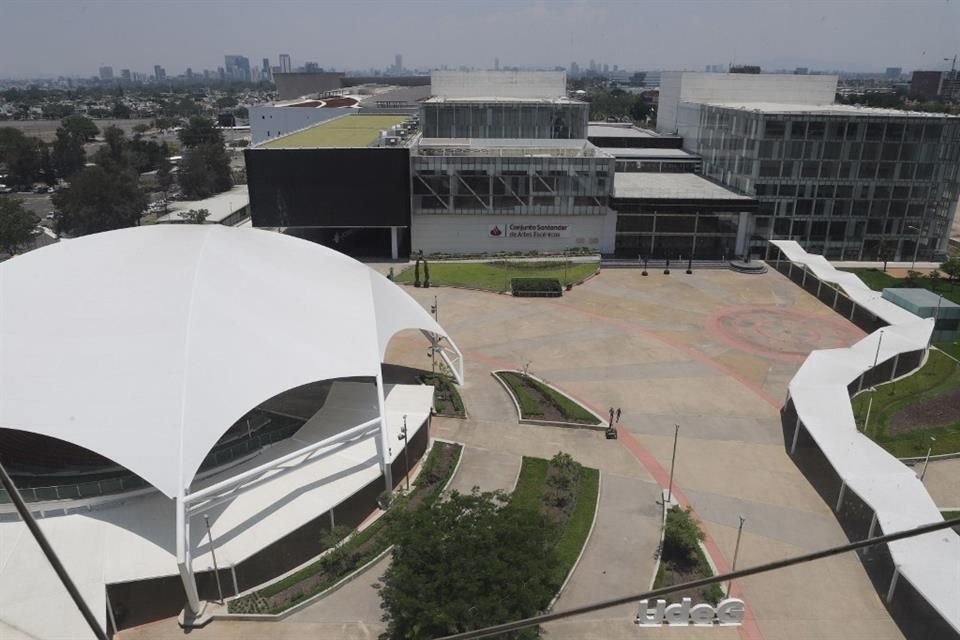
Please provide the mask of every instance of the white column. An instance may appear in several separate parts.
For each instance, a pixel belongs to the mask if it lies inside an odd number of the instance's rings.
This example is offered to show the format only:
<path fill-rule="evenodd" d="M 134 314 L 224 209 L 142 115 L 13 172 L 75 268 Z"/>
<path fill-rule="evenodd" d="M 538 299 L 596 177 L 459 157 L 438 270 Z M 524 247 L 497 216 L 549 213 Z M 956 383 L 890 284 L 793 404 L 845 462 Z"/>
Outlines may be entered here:
<path fill-rule="evenodd" d="M 194 575 L 193 574 L 190 547 L 190 524 L 184 499 L 184 495 L 182 491 L 176 501 L 177 551 L 177 560 L 178 568 L 187 598 L 188 607 L 195 614 L 201 613 L 201 606 Z"/>
<path fill-rule="evenodd" d="M 846 483 L 842 481 L 840 490 L 837 501 L 835 507 L 835 512 L 839 512 L 842 505 L 845 494 L 846 488 Z"/>
<path fill-rule="evenodd" d="M 391 237 L 391 255 L 392 259 L 396 260 L 399 256 L 398 247 L 398 227 L 390 227 Z"/>
<path fill-rule="evenodd" d="M 801 426 L 799 416 L 796 421 L 795 430 L 794 432 L 790 450 L 790 454 L 793 455 L 795 451 L 798 442 L 799 430 Z"/>
<path fill-rule="evenodd" d="M 895 565 L 893 574 L 887 594 L 886 601 L 888 604 L 892 601 L 898 580 L 899 574 L 899 567 Z"/>
<path fill-rule="evenodd" d="M 385 397 L 384 385 L 382 375 L 382 371 L 378 369 L 376 378 L 378 403 L 380 418 L 380 458 L 381 470 L 383 474 L 387 491 L 392 493 L 392 471 L 390 465 L 390 455 L 391 449 L 386 426 Z"/>

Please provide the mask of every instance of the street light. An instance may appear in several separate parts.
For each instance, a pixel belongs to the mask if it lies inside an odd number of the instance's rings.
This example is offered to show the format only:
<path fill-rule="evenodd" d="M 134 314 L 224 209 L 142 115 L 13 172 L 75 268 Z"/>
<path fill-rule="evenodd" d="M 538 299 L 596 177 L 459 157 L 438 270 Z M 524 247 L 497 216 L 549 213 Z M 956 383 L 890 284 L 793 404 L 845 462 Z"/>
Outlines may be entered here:
<path fill-rule="evenodd" d="M 929 461 L 932 451 L 932 443 L 936 441 L 936 439 L 933 435 L 929 437 L 931 444 L 928 448 L 928 450 L 924 460 L 924 464 L 919 477 L 920 481 L 923 482 Z"/>
<path fill-rule="evenodd" d="M 745 522 L 745 518 L 742 515 L 738 516 L 739 520 L 738 532 L 735 545 L 735 549 L 730 572 L 735 572 L 739 552 L 743 527 Z M 733 580 L 729 580 L 727 587 L 727 597 L 730 598 Z"/>
<path fill-rule="evenodd" d="M 410 470 L 409 467 L 408 446 L 407 415 L 403 415 L 403 425 L 400 433 L 398 436 L 398 440 L 402 440 L 404 444 L 405 472 L 405 482 L 406 490 L 408 493 L 410 488 L 409 483 L 409 474 Z"/>
<path fill-rule="evenodd" d="M 866 434 L 867 433 L 874 395 L 876 391 L 876 387 L 871 387 L 867 390 L 871 393 L 868 402 L 868 406 L 863 429 L 863 433 Z"/>
<path fill-rule="evenodd" d="M 670 503 L 672 500 L 672 491 L 674 472 L 674 468 L 677 448 L 679 428 L 679 424 L 675 424 L 675 436 L 673 446 L 673 451 L 672 455 L 668 488 L 668 494 L 666 503 Z"/>
<path fill-rule="evenodd" d="M 911 270 L 914 270 L 918 255 L 920 241 L 922 234 L 923 221 L 921 221 L 921 229 L 911 225 L 907 225 L 906 228 L 913 230 L 917 232 L 917 238 L 915 242 L 915 249 L 911 266 Z"/>

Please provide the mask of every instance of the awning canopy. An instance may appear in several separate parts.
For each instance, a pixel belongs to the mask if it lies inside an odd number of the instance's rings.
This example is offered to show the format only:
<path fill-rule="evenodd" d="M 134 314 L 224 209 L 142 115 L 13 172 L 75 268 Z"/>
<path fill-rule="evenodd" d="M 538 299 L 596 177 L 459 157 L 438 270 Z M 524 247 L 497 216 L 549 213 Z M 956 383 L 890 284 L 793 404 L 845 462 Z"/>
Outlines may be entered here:
<path fill-rule="evenodd" d="M 352 376 L 377 376 L 390 338 L 402 329 L 420 329 L 449 338 L 431 316 L 401 289 L 365 265 L 325 247 L 273 232 L 208 225 L 162 225 L 113 231 L 59 243 L 0 263 L 0 425 L 57 438 L 94 451 L 141 476 L 171 498 L 188 486 L 209 450 L 233 423 L 264 400 L 289 389 L 318 380 Z"/>

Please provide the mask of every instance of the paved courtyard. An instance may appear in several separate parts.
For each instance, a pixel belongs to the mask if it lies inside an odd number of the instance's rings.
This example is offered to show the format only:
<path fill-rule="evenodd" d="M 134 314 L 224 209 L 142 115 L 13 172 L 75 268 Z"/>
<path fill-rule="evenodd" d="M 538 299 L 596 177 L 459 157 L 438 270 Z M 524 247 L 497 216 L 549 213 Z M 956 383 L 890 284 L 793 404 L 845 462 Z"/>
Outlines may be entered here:
<path fill-rule="evenodd" d="M 522 455 L 549 457 L 561 449 L 602 472 L 600 507 L 595 529 L 578 567 L 555 608 L 559 610 L 647 589 L 653 577 L 660 511 L 654 501 L 667 481 L 675 423 L 680 425 L 674 495 L 695 510 L 708 535 L 707 546 L 721 571 L 730 568 L 739 516 L 747 518 L 738 566 L 757 564 L 847 541 L 831 512 L 792 463 L 784 449 L 778 412 L 789 381 L 809 350 L 849 345 L 864 334 L 777 273 L 750 276 L 715 270 L 642 277 L 638 270 L 608 270 L 559 299 L 516 299 L 502 295 L 442 288 L 406 290 L 427 306 L 438 296 L 441 322 L 466 354 L 467 380 L 462 389 L 469 419 L 434 419 L 433 435 L 465 443 L 464 459 L 452 486 L 462 490 L 512 488 Z M 683 631 L 683 638 L 798 640 L 831 638 L 882 640 L 902 638 L 855 556 L 843 556 L 744 580 L 733 587 L 748 604 L 748 621 L 742 628 Z M 610 406 L 622 408 L 620 440 L 605 440 L 602 433 L 517 424 L 514 407 L 489 372 L 493 368 L 525 366 L 603 415 Z M 370 586 L 383 571 L 380 567 L 286 623 L 260 630 L 276 637 L 373 637 L 380 629 L 376 594 Z M 675 638 L 677 629 L 638 630 L 632 621 L 635 607 L 624 606 L 546 625 L 548 638 Z M 412 332 L 395 337 L 388 353 L 389 362 L 428 368 L 422 337 Z M 196 634 L 202 637 L 248 637 L 234 624 L 216 623 Z M 123 637 L 162 637 L 170 632 L 163 624 L 125 632 Z"/>

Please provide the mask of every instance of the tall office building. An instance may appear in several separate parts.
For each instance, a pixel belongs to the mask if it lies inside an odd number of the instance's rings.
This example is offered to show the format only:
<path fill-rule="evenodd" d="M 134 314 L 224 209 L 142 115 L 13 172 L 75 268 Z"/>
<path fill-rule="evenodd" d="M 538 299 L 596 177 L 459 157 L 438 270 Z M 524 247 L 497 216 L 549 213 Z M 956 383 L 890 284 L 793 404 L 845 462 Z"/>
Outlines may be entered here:
<path fill-rule="evenodd" d="M 224 67 L 226 76 L 229 79 L 238 81 L 249 82 L 251 78 L 249 58 L 239 55 L 224 55 L 225 63 Z"/>
<path fill-rule="evenodd" d="M 130 69 L 121 69 L 121 80 L 128 83 L 132 81 L 132 75 Z"/>
<path fill-rule="evenodd" d="M 279 54 L 279 61 L 280 71 L 283 73 L 288 73 L 292 72 L 291 58 L 289 54 Z"/>
<path fill-rule="evenodd" d="M 900 79 L 902 75 L 902 67 L 887 67 L 884 74 L 886 79 L 894 81 Z"/>
<path fill-rule="evenodd" d="M 401 73 L 403 68 L 402 54 L 395 54 L 395 60 L 394 69 L 397 74 Z"/>
<path fill-rule="evenodd" d="M 165 69 L 160 65 L 154 65 L 154 79 L 159 82 L 164 80 L 166 76 Z"/>
<path fill-rule="evenodd" d="M 265 57 L 262 59 L 261 74 L 260 80 L 264 81 L 272 81 L 272 72 L 269 60 L 269 58 Z"/>
<path fill-rule="evenodd" d="M 789 239 L 799 241 L 807 250 L 833 259 L 875 260 L 885 246 L 896 260 L 939 259 L 946 253 L 949 234 L 960 192 L 960 116 L 835 105 L 836 76 L 738 75 L 672 72 L 663 74 L 658 112 L 657 129 L 682 134 L 685 150 L 701 154 L 705 176 L 756 198 L 761 205 L 755 221 L 753 250 L 763 252 L 767 239 Z"/>
<path fill-rule="evenodd" d="M 101 81 L 106 82 L 110 82 L 114 79 L 112 66 L 100 66 L 99 69 L 99 77 Z"/>

